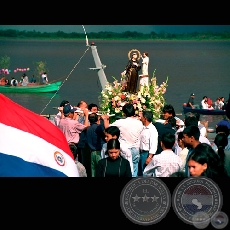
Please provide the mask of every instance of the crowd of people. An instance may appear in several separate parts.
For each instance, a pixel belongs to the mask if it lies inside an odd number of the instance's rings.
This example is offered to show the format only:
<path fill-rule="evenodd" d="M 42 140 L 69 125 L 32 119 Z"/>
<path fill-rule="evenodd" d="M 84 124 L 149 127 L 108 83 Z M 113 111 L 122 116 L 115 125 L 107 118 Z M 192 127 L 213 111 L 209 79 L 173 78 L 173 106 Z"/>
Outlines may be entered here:
<path fill-rule="evenodd" d="M 172 104 L 166 104 L 162 110 L 162 119 L 154 121 L 152 111 L 144 111 L 138 115 L 135 115 L 135 110 L 133 105 L 129 103 L 125 104 L 122 108 L 124 116 L 111 123 L 109 115 L 105 114 L 100 114 L 98 106 L 93 103 L 89 104 L 85 101 L 80 101 L 76 106 L 72 106 L 69 101 L 63 100 L 60 104 L 59 111 L 55 118 L 55 125 L 61 129 L 70 147 L 74 154 L 76 166 L 81 170 L 83 177 L 136 177 L 140 176 L 147 177 L 172 177 L 176 175 L 186 177 L 195 176 L 193 177 L 204 176 L 211 177 L 222 176 L 230 176 L 230 138 L 229 119 L 225 117 L 223 119 L 227 122 L 219 124 L 216 128 L 216 133 L 215 140 L 211 143 L 207 137 L 207 131 L 204 125 L 200 121 L 200 115 L 194 112 L 185 113 L 183 120 L 177 117 Z"/>
<path fill-rule="evenodd" d="M 195 94 L 193 93 L 191 93 L 187 103 L 186 106 L 188 107 L 201 109 L 218 110 L 226 110 L 226 108 L 228 101 L 225 101 L 225 97 L 221 96 L 216 98 L 215 102 L 212 101 L 209 97 L 205 96 L 204 95 L 200 103 L 201 104 L 196 104 L 195 101 Z"/>
<path fill-rule="evenodd" d="M 25 73 L 23 73 L 20 78 L 20 80 L 15 79 L 15 77 L 11 77 L 11 79 L 6 78 L 6 76 L 2 76 L 2 78 L 0 80 L 0 85 L 11 86 L 27 86 L 27 85 L 32 83 L 32 84 L 37 82 L 35 77 L 34 75 L 29 79 L 28 75 Z M 47 74 L 45 71 L 43 74 L 42 72 L 41 79 L 42 77 L 42 82 L 43 84 L 47 84 L 48 83 L 48 79 Z"/>

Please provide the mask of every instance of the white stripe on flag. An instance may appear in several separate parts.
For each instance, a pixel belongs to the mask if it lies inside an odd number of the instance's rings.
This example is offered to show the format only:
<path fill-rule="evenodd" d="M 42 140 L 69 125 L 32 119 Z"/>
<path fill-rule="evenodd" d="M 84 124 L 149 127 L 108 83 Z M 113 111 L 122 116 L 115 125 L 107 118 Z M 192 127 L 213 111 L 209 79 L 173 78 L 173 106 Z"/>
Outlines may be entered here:
<path fill-rule="evenodd" d="M 0 152 L 9 155 L 15 156 L 20 158 L 28 162 L 35 163 L 55 169 L 61 172 L 70 177 L 78 177 L 79 175 L 77 168 L 73 159 L 66 153 L 62 149 L 58 148 L 50 143 L 39 137 L 32 134 L 0 123 L 1 136 L 0 141 Z M 54 156 L 55 152 L 61 153 L 65 160 L 65 164 L 62 166 L 57 163 Z"/>
<path fill-rule="evenodd" d="M 203 205 L 213 205 L 213 196 L 211 195 L 205 195 L 199 194 L 195 195 L 191 194 L 192 195 L 186 194 L 185 193 L 182 197 L 182 204 L 186 205 L 187 204 L 194 204 L 194 200 L 196 200 L 202 204 Z"/>

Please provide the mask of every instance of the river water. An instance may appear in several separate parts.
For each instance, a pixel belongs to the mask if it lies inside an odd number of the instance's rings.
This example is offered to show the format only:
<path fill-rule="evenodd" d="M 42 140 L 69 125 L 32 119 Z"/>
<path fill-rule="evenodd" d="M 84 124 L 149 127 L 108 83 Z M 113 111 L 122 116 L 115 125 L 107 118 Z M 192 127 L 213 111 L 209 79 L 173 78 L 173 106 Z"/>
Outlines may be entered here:
<path fill-rule="evenodd" d="M 106 65 L 105 72 L 108 81 L 112 82 L 114 77 L 120 80 L 120 74 L 124 69 L 128 61 L 128 52 L 133 49 L 137 49 L 141 52 L 148 51 L 150 60 L 149 65 L 149 73 L 151 77 L 156 68 L 157 83 L 160 84 L 168 78 L 168 84 L 167 91 L 165 95 L 166 101 L 174 106 L 175 110 L 179 117 L 183 118 L 182 104 L 187 101 L 191 93 L 195 93 L 195 102 L 199 104 L 204 95 L 210 97 L 214 102 L 217 97 L 222 96 L 227 100 L 230 92 L 230 41 L 120 41 L 113 41 L 100 40 L 94 41 L 102 63 Z M 98 104 L 98 97 L 101 91 L 101 87 L 97 72 L 89 69 L 95 67 L 94 61 L 91 50 L 86 45 L 85 41 L 41 40 L 22 40 L 2 39 L 0 42 L 0 57 L 7 55 L 10 59 L 10 68 L 12 71 L 7 77 L 13 76 L 19 80 L 22 73 L 18 72 L 14 74 L 13 70 L 17 68 L 31 68 L 27 73 L 30 78 L 34 71 L 36 62 L 41 61 L 46 63 L 48 70 L 48 78 L 50 82 L 57 79 L 63 79 L 65 82 L 57 94 L 50 93 L 38 94 L 12 94 L 10 93 L 4 94 L 19 104 L 37 113 L 48 114 L 54 114 L 58 111 L 52 107 L 58 107 L 63 99 L 69 100 L 72 105 L 76 105 L 80 100 L 85 100 L 89 103 L 94 103 Z M 213 127 L 223 116 L 201 116 L 201 120 L 209 120 L 209 126 Z M 89 43 L 93 42 L 89 39 Z"/>

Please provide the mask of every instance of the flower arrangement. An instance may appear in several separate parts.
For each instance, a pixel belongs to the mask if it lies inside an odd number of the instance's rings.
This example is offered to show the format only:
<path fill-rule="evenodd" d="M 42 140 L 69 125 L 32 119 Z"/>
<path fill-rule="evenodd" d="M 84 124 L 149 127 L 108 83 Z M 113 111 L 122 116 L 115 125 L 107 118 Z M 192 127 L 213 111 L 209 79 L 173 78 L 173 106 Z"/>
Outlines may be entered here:
<path fill-rule="evenodd" d="M 131 103 L 134 105 L 136 117 L 143 111 L 148 110 L 152 111 L 154 120 L 159 119 L 161 115 L 163 106 L 165 105 L 165 100 L 164 95 L 166 91 L 168 84 L 168 76 L 165 82 L 158 86 L 157 84 L 157 80 L 155 76 L 155 69 L 152 77 L 150 80 L 149 86 L 144 86 L 143 91 L 140 91 L 135 94 L 132 94 L 125 91 L 125 79 L 123 75 L 120 82 L 113 77 L 114 81 L 112 84 L 110 83 L 107 84 L 104 91 L 102 91 L 99 97 L 99 102 L 100 112 L 108 115 L 114 114 L 118 117 L 123 117 L 122 107 L 127 103 Z M 113 117 L 111 117 L 111 123 L 116 119 Z"/>

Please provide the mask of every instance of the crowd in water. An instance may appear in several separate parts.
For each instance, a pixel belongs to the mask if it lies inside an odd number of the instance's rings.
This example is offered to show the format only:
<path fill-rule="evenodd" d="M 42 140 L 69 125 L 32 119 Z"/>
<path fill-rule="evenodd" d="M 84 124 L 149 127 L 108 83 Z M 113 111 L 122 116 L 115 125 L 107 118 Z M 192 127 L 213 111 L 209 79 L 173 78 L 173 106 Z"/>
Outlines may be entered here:
<path fill-rule="evenodd" d="M 35 84 L 37 81 L 34 75 L 29 79 L 29 78 L 26 73 L 23 73 L 19 81 L 15 77 L 11 77 L 11 79 L 6 78 L 6 76 L 2 76 L 2 78 L 0 80 L 0 85 L 5 86 L 26 86 Z M 41 74 L 42 82 L 43 84 L 47 84 L 48 83 L 48 79 L 46 71 Z"/>
<path fill-rule="evenodd" d="M 226 177 L 230 176 L 230 132 L 229 109 L 227 106 L 226 115 L 216 125 L 216 132 L 214 141 L 210 141 L 207 137 L 207 129 L 200 120 L 200 114 L 193 112 L 186 113 L 183 119 L 177 118 L 172 104 L 165 104 L 162 110 L 162 119 L 153 120 L 153 115 L 151 111 L 144 111 L 137 116 L 133 105 L 129 103 L 125 104 L 122 108 L 124 116 L 115 120 L 116 121 L 110 124 L 110 116 L 106 114 L 100 114 L 98 105 L 93 103 L 89 104 L 85 101 L 81 101 L 74 107 L 69 101 L 63 100 L 58 108 L 59 110 L 54 119 L 54 123 L 64 134 L 71 150 L 74 156 L 75 161 L 81 177 L 136 177 L 140 176 L 147 177 L 196 177 L 200 176 L 213 177 Z"/>

